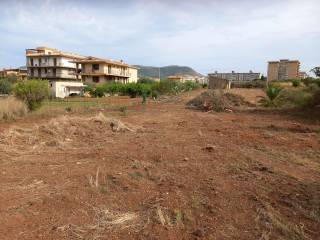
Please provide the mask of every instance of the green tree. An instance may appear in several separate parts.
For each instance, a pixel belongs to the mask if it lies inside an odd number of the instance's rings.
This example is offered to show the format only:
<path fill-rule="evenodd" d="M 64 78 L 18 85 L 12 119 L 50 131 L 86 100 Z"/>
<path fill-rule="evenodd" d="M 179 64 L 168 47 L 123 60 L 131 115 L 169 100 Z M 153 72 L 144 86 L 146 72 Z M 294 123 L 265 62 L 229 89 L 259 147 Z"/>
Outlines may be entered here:
<path fill-rule="evenodd" d="M 315 67 L 309 71 L 313 72 L 317 77 L 320 77 L 320 67 Z"/>
<path fill-rule="evenodd" d="M 48 98 L 50 93 L 49 85 L 48 81 L 44 80 L 28 80 L 26 81 L 22 81 L 17 83 L 14 88 L 14 93 L 16 97 L 24 101 L 27 105 L 29 110 L 33 111 L 40 107 L 44 99 Z"/>
<path fill-rule="evenodd" d="M 10 94 L 12 90 L 12 83 L 6 79 L 0 79 L 0 94 Z"/>

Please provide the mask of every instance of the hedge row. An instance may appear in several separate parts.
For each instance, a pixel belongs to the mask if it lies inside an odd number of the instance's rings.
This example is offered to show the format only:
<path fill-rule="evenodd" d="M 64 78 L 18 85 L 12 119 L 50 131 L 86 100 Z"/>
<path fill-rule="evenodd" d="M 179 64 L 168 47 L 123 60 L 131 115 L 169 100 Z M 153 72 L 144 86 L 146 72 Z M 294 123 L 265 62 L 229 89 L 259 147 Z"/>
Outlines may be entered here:
<path fill-rule="evenodd" d="M 184 83 L 174 81 L 164 80 L 159 82 L 139 83 L 130 83 L 126 84 L 118 83 L 107 83 L 100 85 L 92 86 L 94 85 L 89 85 L 85 88 L 85 92 L 89 92 L 92 97 L 102 97 L 108 94 L 113 95 L 115 94 L 132 97 L 132 98 L 140 96 L 151 96 L 156 98 L 160 95 L 167 94 L 176 94 L 180 92 L 189 91 L 200 87 L 200 85 L 191 81 L 187 81 Z"/>

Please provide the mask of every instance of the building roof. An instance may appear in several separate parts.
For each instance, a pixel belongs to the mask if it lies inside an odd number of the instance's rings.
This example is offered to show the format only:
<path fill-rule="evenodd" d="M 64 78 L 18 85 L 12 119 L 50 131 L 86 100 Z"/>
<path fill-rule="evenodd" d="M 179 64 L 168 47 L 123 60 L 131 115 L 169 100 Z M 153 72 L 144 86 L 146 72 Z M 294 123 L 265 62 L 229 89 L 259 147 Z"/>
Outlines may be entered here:
<path fill-rule="evenodd" d="M 89 56 L 90 57 L 86 57 L 86 58 L 74 61 L 73 62 L 82 64 L 85 63 L 105 63 L 120 66 L 128 67 L 138 69 L 140 69 L 136 67 L 128 64 L 127 64 L 122 61 L 117 61 L 110 59 L 106 59 L 100 58 Z"/>
<path fill-rule="evenodd" d="M 298 60 L 293 60 L 285 59 L 281 59 L 278 61 L 268 61 L 268 63 L 276 63 L 285 62 L 296 63 L 300 63 L 300 61 Z"/>
<path fill-rule="evenodd" d="M 26 56 L 62 56 L 75 59 L 82 59 L 86 57 L 84 56 L 73 53 L 61 51 L 57 49 L 53 48 L 45 47 L 38 47 L 34 49 L 26 49 Z M 47 51 L 52 51 L 48 53 L 44 52 Z"/>

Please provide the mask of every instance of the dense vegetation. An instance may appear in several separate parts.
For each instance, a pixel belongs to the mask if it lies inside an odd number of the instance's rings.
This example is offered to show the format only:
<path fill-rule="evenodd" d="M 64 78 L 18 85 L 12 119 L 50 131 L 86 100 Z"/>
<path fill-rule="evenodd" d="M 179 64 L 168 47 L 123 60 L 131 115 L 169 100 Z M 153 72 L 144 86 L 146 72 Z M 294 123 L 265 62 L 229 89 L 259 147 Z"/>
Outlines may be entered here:
<path fill-rule="evenodd" d="M 12 83 L 7 79 L 0 79 L 0 94 L 10 94 L 12 90 Z"/>
<path fill-rule="evenodd" d="M 116 94 L 125 96 L 129 96 L 133 98 L 138 96 L 143 97 L 152 96 L 150 97 L 156 98 L 160 95 L 167 94 L 177 94 L 181 92 L 188 91 L 195 89 L 200 87 L 200 85 L 196 83 L 191 81 L 187 81 L 184 83 L 174 81 L 164 80 L 163 81 L 157 82 L 152 81 L 146 82 L 130 83 L 126 84 L 118 83 L 107 83 L 100 85 L 94 86 L 90 85 L 85 88 L 85 92 L 89 92 L 91 96 L 96 97 L 102 97 L 106 95 L 114 95 Z"/>
<path fill-rule="evenodd" d="M 299 107 L 300 108 L 305 108 L 312 107 L 316 106 L 320 104 L 320 79 L 310 79 L 306 79 L 302 80 L 305 86 L 302 86 L 300 80 L 291 80 L 292 84 L 292 87 L 284 87 L 278 82 L 272 83 L 265 89 L 266 97 L 261 100 L 262 105 L 268 107 L 293 108 Z"/>

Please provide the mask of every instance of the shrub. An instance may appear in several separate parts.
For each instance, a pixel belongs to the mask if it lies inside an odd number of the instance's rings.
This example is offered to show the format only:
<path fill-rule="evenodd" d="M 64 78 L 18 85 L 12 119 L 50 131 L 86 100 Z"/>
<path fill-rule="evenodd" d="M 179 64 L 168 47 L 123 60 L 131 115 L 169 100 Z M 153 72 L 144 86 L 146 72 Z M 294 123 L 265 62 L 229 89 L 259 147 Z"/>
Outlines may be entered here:
<path fill-rule="evenodd" d="M 191 91 L 200 87 L 201 86 L 197 83 L 192 81 L 186 81 L 183 85 L 185 91 Z"/>
<path fill-rule="evenodd" d="M 50 93 L 48 81 L 42 80 L 30 80 L 26 81 L 19 82 L 15 85 L 14 89 L 14 93 L 16 97 L 24 101 L 27 105 L 29 110 L 34 110 L 40 107 L 42 102 L 44 99 L 48 98 L 48 97 Z"/>
<path fill-rule="evenodd" d="M 319 106 L 320 104 L 320 90 L 316 90 L 318 91 L 315 91 L 312 97 L 311 104 L 311 106 Z"/>
<path fill-rule="evenodd" d="M 18 117 L 22 117 L 26 115 L 28 110 L 26 105 L 23 101 L 19 100 L 12 96 L 9 96 L 9 97 L 1 99 L 0 100 L 0 119 L 6 120 L 10 120 L 15 119 Z"/>
<path fill-rule="evenodd" d="M 288 108 L 299 107 L 305 107 L 309 106 L 312 100 L 312 93 L 309 91 L 305 91 L 301 89 L 283 89 L 279 95 L 276 100 L 276 105 L 280 107 Z"/>
<path fill-rule="evenodd" d="M 92 84 L 88 84 L 84 87 L 84 91 L 83 89 L 84 93 L 90 93 L 88 94 L 92 95 L 94 91 L 94 86 Z"/>
<path fill-rule="evenodd" d="M 293 88 L 294 87 L 299 87 L 301 85 L 301 81 L 298 79 L 294 79 L 292 80 L 291 80 Z"/>
<path fill-rule="evenodd" d="M 97 85 L 99 86 L 95 86 L 97 87 L 92 91 L 91 96 L 100 98 L 104 96 L 105 94 L 105 86 L 103 85 Z"/>
<path fill-rule="evenodd" d="M 138 80 L 138 84 L 139 83 L 151 84 L 155 82 L 153 79 L 145 77 L 141 78 Z"/>
<path fill-rule="evenodd" d="M 309 86 L 311 84 L 317 84 L 320 88 L 320 80 L 319 78 L 315 78 L 310 77 L 303 79 L 302 78 L 302 82 L 303 82 L 305 86 Z"/>
<path fill-rule="evenodd" d="M 276 102 L 275 101 L 276 99 L 279 95 L 282 90 L 282 88 L 276 85 L 270 85 L 266 88 L 265 93 L 266 91 L 266 97 L 262 98 L 260 102 L 263 106 L 268 107 L 272 106 L 276 106 Z"/>
<path fill-rule="evenodd" d="M 160 95 L 160 93 L 156 90 L 152 90 L 151 93 L 151 97 L 155 99 L 157 99 Z"/>
<path fill-rule="evenodd" d="M 0 94 L 10 94 L 12 90 L 12 83 L 6 79 L 0 79 Z"/>

